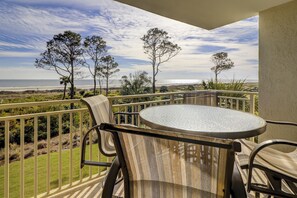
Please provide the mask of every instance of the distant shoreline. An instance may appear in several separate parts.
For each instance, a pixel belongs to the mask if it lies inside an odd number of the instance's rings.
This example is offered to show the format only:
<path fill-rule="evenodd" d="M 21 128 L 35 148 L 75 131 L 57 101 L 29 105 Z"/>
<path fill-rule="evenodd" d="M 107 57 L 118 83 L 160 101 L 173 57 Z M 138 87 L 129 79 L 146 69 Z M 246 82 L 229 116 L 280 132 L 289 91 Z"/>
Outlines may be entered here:
<path fill-rule="evenodd" d="M 63 93 L 63 88 L 47 89 L 39 89 L 41 88 L 33 89 L 29 89 L 28 87 L 24 87 L 24 89 L 22 90 L 1 90 L 0 88 L 0 96 L 12 94 L 39 94 L 58 93 Z M 162 85 L 158 85 L 155 87 L 159 88 L 162 86 L 166 86 L 170 89 L 178 89 L 178 88 L 182 89 L 187 87 L 190 86 L 198 87 L 203 85 L 200 83 L 196 83 L 198 84 L 178 84 Z M 245 85 L 249 87 L 258 87 L 258 82 L 246 82 Z M 76 88 L 79 90 L 93 91 L 93 87 L 92 86 L 88 86 L 90 87 Z M 111 91 L 114 90 L 118 90 L 122 87 L 118 86 L 112 86 L 114 87 L 109 87 L 110 92 Z M 102 91 L 105 92 L 105 87 L 102 87 Z M 97 86 L 97 90 L 99 89 Z"/>
<path fill-rule="evenodd" d="M 59 84 L 59 80 L 49 79 L 44 79 L 37 80 L 39 79 L 32 80 L 28 79 L 22 80 L 11 80 L 7 79 L 7 80 L 0 79 L 0 92 L 11 92 L 40 91 L 63 91 L 64 86 Z M 157 87 L 166 86 L 185 86 L 201 84 L 203 80 L 199 79 L 166 79 L 162 80 L 158 80 L 156 85 Z M 76 89 L 83 89 L 87 90 L 93 88 L 93 80 L 89 79 L 85 79 L 83 80 L 76 80 L 75 85 Z M 112 89 L 119 89 L 121 86 L 121 81 L 118 79 L 114 79 L 110 81 L 109 87 Z M 246 84 L 253 83 L 259 83 L 255 80 L 246 80 Z M 103 83 L 102 89 L 105 89 L 105 84 Z M 98 83 L 97 86 L 98 88 Z"/>

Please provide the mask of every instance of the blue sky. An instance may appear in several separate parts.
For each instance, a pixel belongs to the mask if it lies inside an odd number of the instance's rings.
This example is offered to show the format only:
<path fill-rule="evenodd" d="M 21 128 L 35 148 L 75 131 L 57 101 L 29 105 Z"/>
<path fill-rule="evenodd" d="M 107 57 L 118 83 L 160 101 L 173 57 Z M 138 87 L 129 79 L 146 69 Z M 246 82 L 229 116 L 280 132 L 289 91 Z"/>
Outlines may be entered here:
<path fill-rule="evenodd" d="M 226 51 L 235 64 L 235 68 L 220 74 L 220 78 L 227 79 L 245 79 L 258 80 L 258 17 L 254 17 L 219 28 L 209 31 L 160 16 L 110 0 L 29 0 L 1 0 L 0 5 L 0 79 L 57 79 L 55 72 L 34 68 L 34 60 L 45 50 L 46 42 L 56 34 L 69 30 L 80 33 L 84 37 L 91 35 L 99 35 L 106 41 L 109 48 L 109 53 L 114 56 L 121 70 L 115 78 L 140 70 L 144 70 L 151 74 L 151 67 L 146 56 L 143 52 L 141 37 L 151 28 L 156 27 L 167 31 L 172 38 L 172 41 L 178 44 L 183 49 L 177 56 L 161 66 L 162 72 L 158 74 L 158 78 L 169 79 L 175 78 L 182 79 L 209 79 L 214 77 L 210 69 L 213 65 L 210 60 L 211 55 L 217 52 Z M 87 77 L 87 70 L 82 69 Z"/>

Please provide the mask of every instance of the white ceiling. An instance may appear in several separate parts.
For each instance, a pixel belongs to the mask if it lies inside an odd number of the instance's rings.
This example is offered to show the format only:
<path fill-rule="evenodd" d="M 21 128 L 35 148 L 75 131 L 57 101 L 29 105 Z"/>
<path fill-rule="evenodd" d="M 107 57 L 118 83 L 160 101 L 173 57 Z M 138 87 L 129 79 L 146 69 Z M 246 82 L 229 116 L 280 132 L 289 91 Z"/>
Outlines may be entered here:
<path fill-rule="evenodd" d="M 293 0 L 115 0 L 156 14 L 157 14 L 173 19 L 183 22 L 209 30 L 215 28 L 234 22 L 257 15 L 261 11 L 292 1 Z"/>

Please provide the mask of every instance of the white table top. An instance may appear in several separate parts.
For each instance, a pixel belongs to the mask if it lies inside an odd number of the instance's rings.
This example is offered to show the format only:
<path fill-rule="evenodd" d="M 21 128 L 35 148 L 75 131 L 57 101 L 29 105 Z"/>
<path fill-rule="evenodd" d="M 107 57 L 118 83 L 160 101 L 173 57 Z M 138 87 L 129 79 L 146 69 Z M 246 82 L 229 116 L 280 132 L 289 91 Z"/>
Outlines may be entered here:
<path fill-rule="evenodd" d="M 152 128 L 164 130 L 182 131 L 184 132 L 221 138 L 227 138 L 231 139 L 244 138 L 256 136 L 266 131 L 266 124 L 265 120 L 252 114 L 239 111 L 210 106 L 192 105 L 166 105 L 164 106 L 158 106 L 150 107 L 140 111 L 140 118 L 143 123 Z"/>

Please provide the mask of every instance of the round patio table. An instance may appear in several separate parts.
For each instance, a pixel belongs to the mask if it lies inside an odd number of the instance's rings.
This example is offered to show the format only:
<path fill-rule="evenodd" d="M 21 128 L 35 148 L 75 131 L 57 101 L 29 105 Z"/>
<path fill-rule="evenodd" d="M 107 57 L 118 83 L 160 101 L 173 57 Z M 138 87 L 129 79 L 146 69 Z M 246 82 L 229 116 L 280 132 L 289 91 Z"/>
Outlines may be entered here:
<path fill-rule="evenodd" d="M 179 131 L 196 134 L 220 138 L 236 139 L 257 136 L 266 131 L 266 123 L 264 119 L 249 113 L 217 107 L 196 105 L 166 105 L 164 106 L 158 106 L 150 107 L 140 111 L 140 118 L 143 124 L 155 129 L 166 130 Z"/>

